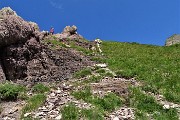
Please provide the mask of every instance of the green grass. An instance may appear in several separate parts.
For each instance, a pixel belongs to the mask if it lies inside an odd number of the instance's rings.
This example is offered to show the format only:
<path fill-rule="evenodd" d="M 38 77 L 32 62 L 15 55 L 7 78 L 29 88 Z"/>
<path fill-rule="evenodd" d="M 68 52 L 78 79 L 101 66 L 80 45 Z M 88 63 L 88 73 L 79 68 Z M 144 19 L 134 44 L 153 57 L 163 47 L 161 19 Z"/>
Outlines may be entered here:
<path fill-rule="evenodd" d="M 152 115 L 153 118 L 157 120 L 178 120 L 177 110 L 173 109 L 163 109 L 163 106 L 157 103 L 155 99 L 151 96 L 149 96 L 141 92 L 140 88 L 131 88 L 130 104 L 132 108 L 133 107 L 137 109 L 136 111 L 137 113 L 136 112 L 136 117 L 140 119 L 144 117 L 146 118 L 147 117 L 146 115 L 147 113 Z"/>
<path fill-rule="evenodd" d="M 23 115 L 28 112 L 30 112 L 37 109 L 38 108 L 42 105 L 44 104 L 42 103 L 44 103 L 46 99 L 46 95 L 42 94 L 38 94 L 36 95 L 35 95 L 28 99 L 27 103 L 23 109 L 22 110 L 22 116 L 21 116 L 23 119 Z"/>
<path fill-rule="evenodd" d="M 116 109 L 116 108 L 121 106 L 122 102 L 120 98 L 113 93 L 109 93 L 102 98 L 100 98 L 97 96 L 92 95 L 91 91 L 89 87 L 87 87 L 83 90 L 74 92 L 72 94 L 75 98 L 79 100 L 81 99 L 85 101 L 86 102 L 90 103 L 94 105 L 98 108 L 101 110 L 99 111 L 105 111 L 110 112 Z"/>
<path fill-rule="evenodd" d="M 65 120 L 80 120 L 78 119 L 82 118 L 86 120 L 96 120 L 94 119 L 99 120 L 103 120 L 103 116 L 98 110 L 94 109 L 81 109 L 76 107 L 73 103 L 69 103 L 68 105 L 63 108 L 62 109 L 61 111 L 62 115 L 62 119 Z"/>
<path fill-rule="evenodd" d="M 132 44 L 128 43 L 110 42 L 103 42 L 102 45 L 102 50 L 104 54 L 106 57 L 106 59 L 104 59 L 110 68 L 110 69 L 114 71 L 121 77 L 129 78 L 134 77 L 139 80 L 142 80 L 145 85 L 149 85 L 153 86 L 152 92 L 158 92 L 164 95 L 168 101 L 177 102 L 175 103 L 180 103 L 180 70 L 179 68 L 180 64 L 180 45 L 178 45 L 167 47 L 156 46 L 150 45 Z M 144 88 L 150 90 L 152 90 L 148 88 Z"/>
<path fill-rule="evenodd" d="M 83 83 L 98 83 L 102 78 L 103 77 L 99 75 L 99 76 L 92 75 L 89 79 L 83 81 Z"/>
<path fill-rule="evenodd" d="M 32 87 L 32 92 L 37 93 L 43 93 L 51 91 L 50 90 L 50 88 L 49 87 L 42 84 L 43 83 L 39 83 L 35 85 Z"/>
<path fill-rule="evenodd" d="M 92 50 L 91 52 L 90 50 L 80 46 L 76 45 L 75 41 L 79 41 L 77 40 L 71 40 L 71 41 L 68 39 L 66 39 L 66 41 L 68 44 L 69 42 L 70 48 L 76 49 L 74 50 L 80 51 L 86 55 L 91 55 L 92 54 Z M 58 40 L 56 37 L 52 36 L 52 38 L 44 40 L 45 45 L 46 44 L 51 43 L 53 46 L 50 48 L 55 49 L 57 47 L 69 48 L 63 43 L 63 42 Z M 83 40 L 83 42 L 88 42 L 84 40 Z"/>
<path fill-rule="evenodd" d="M 79 113 L 79 109 L 73 104 L 71 103 L 69 104 L 62 109 L 61 111 L 63 120 L 78 120 Z"/>
<path fill-rule="evenodd" d="M 90 50 L 80 46 L 76 45 L 74 41 L 71 41 L 70 43 L 70 47 L 78 51 L 80 51 L 86 55 L 91 55 L 92 53 Z"/>
<path fill-rule="evenodd" d="M 57 39 L 52 37 L 49 41 L 49 39 L 45 40 L 44 41 L 45 44 L 50 43 L 54 46 L 51 46 L 52 49 L 55 49 L 57 47 L 62 47 L 66 48 L 66 45 L 64 44 L 60 41 L 56 40 Z"/>
<path fill-rule="evenodd" d="M 104 73 L 107 72 L 103 69 L 99 69 L 95 72 L 97 73 L 101 73 L 99 74 Z"/>
<path fill-rule="evenodd" d="M 26 88 L 24 87 L 13 83 L 7 82 L 8 83 L 0 84 L 0 100 L 10 101 L 15 100 L 17 100 L 18 96 L 26 91 Z"/>
<path fill-rule="evenodd" d="M 74 76 L 76 78 L 82 78 L 92 74 L 91 71 L 92 70 L 87 68 L 82 70 L 81 70 L 75 73 Z"/>

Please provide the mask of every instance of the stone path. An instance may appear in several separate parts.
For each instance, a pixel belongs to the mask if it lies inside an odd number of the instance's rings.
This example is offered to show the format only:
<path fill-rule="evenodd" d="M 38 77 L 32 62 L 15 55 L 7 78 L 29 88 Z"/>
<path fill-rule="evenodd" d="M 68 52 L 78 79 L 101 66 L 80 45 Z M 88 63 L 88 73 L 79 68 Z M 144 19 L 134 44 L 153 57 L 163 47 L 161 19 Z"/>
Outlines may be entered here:
<path fill-rule="evenodd" d="M 51 90 L 51 91 L 47 96 L 47 97 L 46 101 L 44 105 L 38 108 L 38 110 L 33 112 L 24 114 L 24 117 L 31 116 L 34 118 L 39 118 L 41 120 L 60 120 L 62 117 L 62 113 L 61 115 L 60 110 L 65 104 L 70 103 L 74 103 L 77 107 L 85 109 L 89 109 L 93 106 L 91 104 L 76 100 L 72 95 L 71 97 L 69 90 L 72 89 L 64 84 L 64 87 L 62 88 L 58 87 L 57 90 Z"/>
<path fill-rule="evenodd" d="M 108 118 L 105 119 L 107 120 L 134 120 L 135 118 L 134 113 L 135 115 L 135 110 L 132 108 L 124 107 L 122 107 L 117 110 L 111 113 Z"/>

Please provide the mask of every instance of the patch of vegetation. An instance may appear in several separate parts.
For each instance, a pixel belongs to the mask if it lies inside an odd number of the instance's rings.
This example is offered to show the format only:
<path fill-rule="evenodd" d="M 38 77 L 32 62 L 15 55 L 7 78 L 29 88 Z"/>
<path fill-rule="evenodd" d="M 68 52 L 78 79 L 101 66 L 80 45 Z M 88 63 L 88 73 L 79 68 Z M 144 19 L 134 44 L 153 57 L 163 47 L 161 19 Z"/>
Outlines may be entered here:
<path fill-rule="evenodd" d="M 35 95 L 28 99 L 27 103 L 23 109 L 22 110 L 22 117 L 23 119 L 23 115 L 28 112 L 30 112 L 37 109 L 38 108 L 42 105 L 44 104 L 42 103 L 44 103 L 46 99 L 46 95 L 42 94 L 39 94 Z"/>
<path fill-rule="evenodd" d="M 158 94 L 159 93 L 156 87 L 152 85 L 144 85 L 143 87 L 142 85 L 142 90 L 146 92 L 150 92 Z"/>
<path fill-rule="evenodd" d="M 108 72 L 104 74 L 104 76 L 109 77 L 114 77 L 114 75 L 112 73 Z"/>
<path fill-rule="evenodd" d="M 105 59 L 104 59 L 100 57 L 94 57 L 96 56 L 89 58 L 93 61 L 95 61 L 99 63 L 105 63 L 106 62 Z"/>
<path fill-rule="evenodd" d="M 78 51 L 80 51 L 86 55 L 91 55 L 92 53 L 90 50 L 80 46 L 76 45 L 74 41 L 71 41 L 70 43 L 70 47 Z"/>
<path fill-rule="evenodd" d="M 55 49 L 57 47 L 62 47 L 66 48 L 67 47 L 64 43 L 63 45 L 63 42 L 56 40 L 56 38 L 54 36 L 53 38 L 49 40 L 50 39 L 47 39 L 43 42 L 47 44 L 51 43 L 53 46 L 50 47 L 53 49 Z"/>
<path fill-rule="evenodd" d="M 180 60 L 180 50 L 178 46 L 180 46 L 180 45 L 165 47 L 149 45 L 133 44 L 129 43 L 111 42 L 103 42 L 102 45 L 102 50 L 106 58 L 104 59 L 110 68 L 111 70 L 116 71 L 116 74 L 121 77 L 130 78 L 134 77 L 139 80 L 142 80 L 145 84 L 146 82 L 145 86 L 150 85 L 154 88 L 152 89 L 148 88 L 144 88 L 145 90 L 149 89 L 150 91 L 157 92 L 164 95 L 168 101 L 171 101 L 176 103 L 180 103 L 180 81 L 179 83 L 180 77 L 180 68 L 179 70 L 180 63 L 179 58 Z"/>
<path fill-rule="evenodd" d="M 50 90 L 50 88 L 49 87 L 42 84 L 43 83 L 39 83 L 35 85 L 32 87 L 32 92 L 37 93 L 43 93 L 51 91 Z"/>
<path fill-rule="evenodd" d="M 63 120 L 78 120 L 79 113 L 79 109 L 73 104 L 71 104 L 73 103 L 69 104 L 62 109 L 62 112 L 61 110 Z"/>
<path fill-rule="evenodd" d="M 1 84 L 0 85 L 0 100 L 9 100 L 7 101 L 11 100 L 9 101 L 13 100 L 17 100 L 17 99 L 20 94 L 21 93 L 26 91 L 25 87 L 18 85 L 8 82 L 7 83 Z"/>
<path fill-rule="evenodd" d="M 94 105 L 100 109 L 100 110 L 109 112 L 115 110 L 116 107 L 120 107 L 122 103 L 121 99 L 113 93 L 110 93 L 106 95 L 102 98 L 100 98 L 97 96 L 92 95 L 91 90 L 90 92 L 90 87 L 86 87 L 85 89 L 80 91 L 74 92 L 72 94 L 75 98 L 79 100 L 81 99 Z"/>
<path fill-rule="evenodd" d="M 135 112 L 136 120 L 149 120 L 146 114 L 147 113 L 145 113 L 141 111 L 136 109 Z"/>
<path fill-rule="evenodd" d="M 82 81 L 85 83 L 98 83 L 102 78 L 102 76 L 98 76 L 92 75 L 89 79 Z"/>
<path fill-rule="evenodd" d="M 77 78 L 82 78 L 92 74 L 91 71 L 91 69 L 87 69 L 89 68 L 85 69 L 79 71 L 74 74 L 74 77 Z"/>
<path fill-rule="evenodd" d="M 141 118 L 147 114 L 147 113 L 152 115 L 154 119 L 166 118 L 165 119 L 165 120 L 169 120 L 173 119 L 174 120 L 178 120 L 178 118 L 177 111 L 174 109 L 163 109 L 163 106 L 157 103 L 153 97 L 151 96 L 149 96 L 141 92 L 140 88 L 131 88 L 131 93 L 132 91 L 130 98 L 131 96 L 131 100 L 130 104 L 131 106 L 136 108 L 138 112 L 139 111 L 142 111 L 136 113 L 137 117 L 137 118 Z"/>
<path fill-rule="evenodd" d="M 81 115 L 80 116 L 85 119 L 90 120 L 104 120 L 103 114 L 98 110 L 94 109 L 82 109 L 81 111 Z"/>
<path fill-rule="evenodd" d="M 62 119 L 65 120 L 79 120 L 81 118 L 89 120 L 96 120 L 94 119 L 99 120 L 103 120 L 103 116 L 98 110 L 94 109 L 82 109 L 78 108 L 72 103 L 71 103 L 67 105 L 63 108 L 62 109 L 61 111 L 62 115 Z"/>
<path fill-rule="evenodd" d="M 97 73 L 101 73 L 99 74 L 104 73 L 107 72 L 103 69 L 99 69 L 95 72 Z"/>

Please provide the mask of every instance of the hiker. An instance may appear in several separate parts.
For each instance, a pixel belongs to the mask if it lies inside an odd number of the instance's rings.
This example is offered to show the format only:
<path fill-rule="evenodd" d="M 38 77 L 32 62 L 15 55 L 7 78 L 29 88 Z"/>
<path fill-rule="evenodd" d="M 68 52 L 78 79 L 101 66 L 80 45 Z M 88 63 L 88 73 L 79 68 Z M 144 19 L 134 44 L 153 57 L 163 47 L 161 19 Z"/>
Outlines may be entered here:
<path fill-rule="evenodd" d="M 102 53 L 102 51 L 100 47 L 100 44 L 103 42 L 101 40 L 97 38 L 97 39 L 94 40 L 94 41 L 96 44 L 96 46 L 99 52 Z"/>
<path fill-rule="evenodd" d="M 54 33 L 54 29 L 55 28 L 51 27 L 50 32 L 51 35 L 55 34 Z"/>

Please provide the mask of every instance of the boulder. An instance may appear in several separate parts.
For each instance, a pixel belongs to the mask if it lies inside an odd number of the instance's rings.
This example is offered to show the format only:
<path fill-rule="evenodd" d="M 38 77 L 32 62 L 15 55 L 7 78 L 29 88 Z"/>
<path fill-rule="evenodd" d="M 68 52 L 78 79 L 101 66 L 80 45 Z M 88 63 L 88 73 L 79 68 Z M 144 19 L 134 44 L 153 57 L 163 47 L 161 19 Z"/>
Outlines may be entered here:
<path fill-rule="evenodd" d="M 68 26 L 65 27 L 62 33 L 69 33 L 69 35 L 77 34 L 77 28 L 74 24 L 72 27 Z"/>
<path fill-rule="evenodd" d="M 165 46 L 170 46 L 176 44 L 180 44 L 180 34 L 175 34 L 173 35 L 166 40 Z"/>

